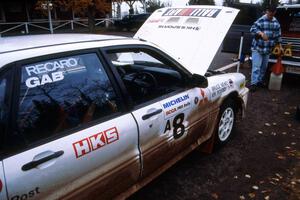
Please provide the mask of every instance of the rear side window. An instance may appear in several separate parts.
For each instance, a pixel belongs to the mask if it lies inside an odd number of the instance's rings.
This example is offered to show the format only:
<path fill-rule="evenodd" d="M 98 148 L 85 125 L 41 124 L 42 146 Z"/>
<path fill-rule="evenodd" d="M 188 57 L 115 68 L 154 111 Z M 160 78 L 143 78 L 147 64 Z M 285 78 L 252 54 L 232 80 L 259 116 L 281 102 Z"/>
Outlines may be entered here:
<path fill-rule="evenodd" d="M 81 55 L 49 60 L 24 66 L 22 66 L 20 92 L 17 119 L 17 136 L 19 140 L 28 143 L 34 142 L 73 128 L 80 126 L 87 123 L 113 114 L 119 111 L 119 101 L 108 77 L 104 70 L 99 58 L 96 54 L 85 54 Z"/>

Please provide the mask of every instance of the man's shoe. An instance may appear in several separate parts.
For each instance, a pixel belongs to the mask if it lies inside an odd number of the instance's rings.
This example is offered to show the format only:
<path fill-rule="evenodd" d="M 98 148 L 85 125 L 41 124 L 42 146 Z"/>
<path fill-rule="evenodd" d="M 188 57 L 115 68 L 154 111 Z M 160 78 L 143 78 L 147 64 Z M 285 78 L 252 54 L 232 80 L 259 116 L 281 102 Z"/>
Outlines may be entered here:
<path fill-rule="evenodd" d="M 252 92 L 255 92 L 257 89 L 257 85 L 250 85 L 249 89 L 251 93 Z"/>

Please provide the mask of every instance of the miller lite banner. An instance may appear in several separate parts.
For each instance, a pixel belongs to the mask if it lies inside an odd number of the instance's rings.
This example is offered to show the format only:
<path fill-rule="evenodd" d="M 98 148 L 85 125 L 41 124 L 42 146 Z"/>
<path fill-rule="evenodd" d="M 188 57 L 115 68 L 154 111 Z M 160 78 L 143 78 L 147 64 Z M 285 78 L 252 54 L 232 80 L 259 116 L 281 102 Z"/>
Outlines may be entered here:
<path fill-rule="evenodd" d="M 165 16 L 185 16 L 202 17 L 211 17 L 215 18 L 221 10 L 222 9 L 216 9 L 198 8 L 185 8 L 181 9 L 175 8 L 170 8 L 162 15 Z"/>

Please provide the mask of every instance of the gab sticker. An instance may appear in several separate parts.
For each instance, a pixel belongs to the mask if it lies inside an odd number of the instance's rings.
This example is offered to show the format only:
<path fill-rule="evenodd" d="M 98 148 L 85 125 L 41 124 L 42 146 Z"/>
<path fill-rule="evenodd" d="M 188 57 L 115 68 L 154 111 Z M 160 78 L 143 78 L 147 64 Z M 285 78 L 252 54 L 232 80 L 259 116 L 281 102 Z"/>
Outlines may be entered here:
<path fill-rule="evenodd" d="M 57 82 L 63 80 L 64 78 L 64 73 L 68 72 L 77 71 L 83 69 L 85 69 L 85 66 L 81 66 L 76 58 L 67 58 L 65 59 L 57 60 L 45 62 L 46 63 L 41 63 L 34 65 L 26 66 L 25 69 L 28 77 L 25 82 L 28 88 L 32 88 L 49 83 Z"/>

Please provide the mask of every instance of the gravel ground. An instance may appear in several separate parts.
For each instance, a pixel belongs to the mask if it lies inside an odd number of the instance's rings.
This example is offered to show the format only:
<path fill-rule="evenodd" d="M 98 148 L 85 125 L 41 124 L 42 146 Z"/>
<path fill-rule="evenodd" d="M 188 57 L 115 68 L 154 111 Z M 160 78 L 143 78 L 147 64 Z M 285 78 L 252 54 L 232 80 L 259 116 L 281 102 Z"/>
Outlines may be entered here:
<path fill-rule="evenodd" d="M 300 122 L 295 119 L 296 106 L 300 104 L 300 80 L 299 76 L 284 76 L 282 87 L 280 91 L 271 91 L 266 88 L 262 88 L 254 93 L 250 93 L 248 101 L 247 115 L 245 119 L 237 123 L 236 129 L 235 133 L 227 145 L 211 154 L 204 154 L 198 151 L 194 151 L 149 184 L 133 195 L 128 199 L 133 200 L 141 199 L 146 200 L 173 199 L 171 200 L 184 199 L 224 199 L 228 200 L 241 199 L 267 199 L 283 200 L 288 199 L 293 200 L 300 199 Z M 249 78 L 250 72 L 250 67 L 246 65 L 240 70 Z"/>

